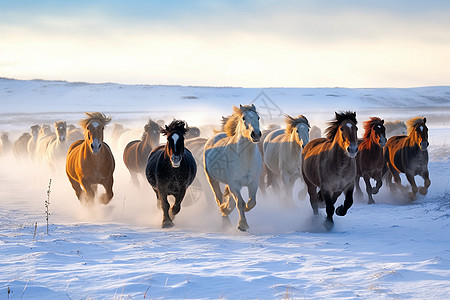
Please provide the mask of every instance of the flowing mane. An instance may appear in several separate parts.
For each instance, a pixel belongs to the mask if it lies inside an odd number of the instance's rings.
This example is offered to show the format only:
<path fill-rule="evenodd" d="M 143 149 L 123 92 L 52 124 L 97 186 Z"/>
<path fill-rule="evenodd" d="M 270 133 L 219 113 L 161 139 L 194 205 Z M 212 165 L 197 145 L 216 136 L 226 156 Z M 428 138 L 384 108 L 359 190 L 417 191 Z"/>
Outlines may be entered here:
<path fill-rule="evenodd" d="M 286 130 L 285 129 L 286 134 L 290 135 L 297 125 L 301 123 L 307 125 L 309 129 L 310 126 L 308 121 L 306 117 L 302 115 L 300 115 L 296 118 L 290 116 L 286 114 L 285 116 Z"/>
<path fill-rule="evenodd" d="M 407 135 L 409 136 L 412 132 L 416 126 L 421 125 L 425 125 L 426 119 L 427 118 L 418 117 L 416 117 L 411 119 L 407 121 L 406 120 L 407 130 Z"/>
<path fill-rule="evenodd" d="M 160 133 L 166 136 L 175 131 L 180 131 L 184 134 L 183 135 L 187 132 L 189 128 L 185 122 L 186 121 L 178 120 L 173 120 L 169 125 L 165 125 L 165 128 L 161 128 L 160 131 Z"/>
<path fill-rule="evenodd" d="M 100 122 L 102 126 L 104 126 L 108 124 L 111 120 L 111 117 L 106 117 L 106 115 L 102 113 L 98 112 L 85 112 L 85 114 L 87 118 L 79 121 L 79 125 L 84 129 L 82 130 L 86 130 L 86 128 L 91 121 L 95 120 Z"/>
<path fill-rule="evenodd" d="M 158 131 L 160 130 L 160 126 L 155 122 L 151 119 L 150 118 L 148 122 L 144 127 L 144 132 L 141 138 L 141 140 L 144 140 L 146 133 L 151 129 L 155 129 L 153 130 Z"/>
<path fill-rule="evenodd" d="M 366 120 L 363 124 L 363 127 L 365 131 L 364 133 L 363 140 L 367 140 L 371 138 L 370 137 L 372 130 L 373 126 L 377 124 L 382 125 L 383 125 L 383 123 L 381 119 L 377 117 L 371 117 L 367 122 Z"/>
<path fill-rule="evenodd" d="M 341 123 L 345 120 L 349 120 L 353 122 L 356 126 L 357 122 L 356 117 L 356 112 L 344 111 L 346 112 L 343 112 L 335 113 L 335 120 L 329 122 L 329 127 L 325 130 L 325 134 L 328 140 L 333 140 Z"/>
<path fill-rule="evenodd" d="M 241 105 L 240 108 L 233 106 L 233 112 L 232 116 L 222 117 L 222 129 L 227 135 L 228 136 L 233 136 L 236 134 L 236 130 L 239 120 L 243 115 L 244 113 L 248 111 L 252 111 L 258 114 L 254 105 Z"/>

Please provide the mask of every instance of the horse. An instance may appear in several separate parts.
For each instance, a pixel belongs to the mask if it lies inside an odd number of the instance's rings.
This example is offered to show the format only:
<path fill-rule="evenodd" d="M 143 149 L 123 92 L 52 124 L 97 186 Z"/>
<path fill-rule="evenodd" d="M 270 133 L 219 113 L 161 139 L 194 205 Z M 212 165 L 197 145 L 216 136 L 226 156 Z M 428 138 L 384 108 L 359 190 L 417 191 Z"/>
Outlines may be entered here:
<path fill-rule="evenodd" d="M 199 128 L 197 127 L 190 127 L 188 131 L 185 136 L 185 138 L 186 140 L 195 138 L 200 137 L 201 132 Z"/>
<path fill-rule="evenodd" d="M 405 123 L 405 122 L 398 120 L 394 121 L 388 121 L 384 124 L 386 132 L 386 137 L 387 139 L 393 136 L 400 135 L 406 135 L 407 133 L 407 127 Z"/>
<path fill-rule="evenodd" d="M 314 125 L 310 128 L 310 134 L 309 139 L 311 140 L 319 138 L 323 137 L 322 136 L 321 130 L 318 126 Z"/>
<path fill-rule="evenodd" d="M 281 180 L 283 187 L 285 204 L 290 205 L 294 204 L 292 196 L 292 192 L 294 184 L 297 179 L 301 179 L 301 157 L 302 149 L 309 141 L 309 130 L 310 126 L 306 116 L 300 115 L 296 118 L 286 115 L 285 117 L 286 129 L 275 130 L 268 134 L 264 141 L 263 148 L 263 161 L 266 168 L 268 180 L 277 192 L 280 189 L 279 182 Z M 302 192 L 301 190 L 298 195 L 301 199 Z"/>
<path fill-rule="evenodd" d="M 184 121 L 178 120 L 173 120 L 170 124 L 160 131 L 163 135 L 167 136 L 167 143 L 156 148 L 150 153 L 145 171 L 147 179 L 157 196 L 158 206 L 163 208 L 163 213 L 162 228 L 168 228 L 173 227 L 173 218 L 179 213 L 184 196 L 188 187 L 194 180 L 197 170 L 197 166 L 194 158 L 191 152 L 184 147 L 184 137 L 188 129 Z M 170 194 L 175 197 L 175 202 L 171 208 L 167 198 Z"/>
<path fill-rule="evenodd" d="M 30 158 L 33 159 L 34 159 L 36 148 L 37 139 L 39 135 L 40 127 L 39 125 L 35 125 L 31 126 L 31 133 L 30 131 L 32 138 L 28 141 L 27 146 L 27 150 Z"/>
<path fill-rule="evenodd" d="M 46 149 L 46 155 L 47 161 L 51 168 L 55 170 L 55 165 L 59 161 L 66 157 L 68 149 L 67 136 L 67 125 L 65 121 L 56 121 L 54 124 L 56 134 L 49 142 Z"/>
<path fill-rule="evenodd" d="M 263 159 L 264 155 L 263 144 L 265 139 L 269 133 L 276 130 L 281 128 L 282 127 L 277 124 L 269 124 L 267 128 L 266 129 L 262 131 L 262 134 L 260 139 L 257 144 L 261 156 Z M 260 177 L 259 185 L 259 189 L 265 196 L 266 192 L 266 187 L 272 185 L 272 183 L 267 180 L 267 183 L 266 181 L 268 170 L 267 172 L 267 167 L 263 164 Z"/>
<path fill-rule="evenodd" d="M 365 132 L 362 140 L 358 140 L 358 152 L 356 157 L 357 167 L 357 173 L 355 183 L 356 190 L 359 195 L 363 195 L 359 185 L 360 177 L 363 177 L 366 186 L 366 190 L 368 197 L 368 204 L 372 204 L 375 203 L 372 195 L 377 194 L 382 185 L 382 173 L 384 166 L 383 148 L 386 143 L 384 120 L 377 117 L 373 117 L 363 123 L 363 125 Z M 370 181 L 371 178 L 375 179 L 376 183 L 376 187 L 372 187 Z"/>
<path fill-rule="evenodd" d="M 160 131 L 161 127 L 155 122 L 150 119 L 147 124 L 145 124 L 144 128 L 144 132 L 140 140 L 135 140 L 128 143 L 125 148 L 123 152 L 123 160 L 127 168 L 130 173 L 132 181 L 136 186 L 139 186 L 138 174 L 145 174 L 145 170 L 150 152 L 159 145 L 160 141 Z"/>
<path fill-rule="evenodd" d="M 66 162 L 66 173 L 79 201 L 83 204 L 86 203 L 92 203 L 95 197 L 93 186 L 100 184 L 104 186 L 106 193 L 100 196 L 100 202 L 104 204 L 108 204 L 114 195 L 113 190 L 113 174 L 115 167 L 115 161 L 110 148 L 103 140 L 104 134 L 104 127 L 111 121 L 111 117 L 106 117 L 103 113 L 95 112 L 85 112 L 86 118 L 79 122 L 84 132 L 84 140 L 80 140 L 73 143 L 68 150 Z"/>
<path fill-rule="evenodd" d="M 249 227 L 244 213 L 250 211 L 256 204 L 256 198 L 262 165 L 261 155 L 256 144 L 260 139 L 262 134 L 259 128 L 259 116 L 253 103 L 252 105 L 242 105 L 238 108 L 233 105 L 233 113 L 230 117 L 223 119 L 227 121 L 224 125 L 225 133 L 219 133 L 210 138 L 205 145 L 204 157 L 205 173 L 221 212 L 224 225 L 230 224 L 229 215 L 237 205 L 239 213 L 238 229 L 245 232 Z M 246 204 L 241 194 L 241 190 L 243 186 L 248 186 L 249 200 Z M 223 194 L 220 188 L 220 182 L 227 184 Z M 230 201 L 230 194 L 233 196 L 235 201 Z"/>
<path fill-rule="evenodd" d="M 40 129 L 39 132 L 36 143 L 36 149 L 34 155 L 34 157 L 41 161 L 45 159 L 46 155 L 46 151 L 48 144 L 55 135 L 56 134 L 51 131 L 51 129 L 50 125 L 46 124 L 42 124 Z"/>
<path fill-rule="evenodd" d="M 429 146 L 428 137 L 428 129 L 426 125 L 426 118 L 416 117 L 406 122 L 408 130 L 407 135 L 395 136 L 389 138 L 384 149 L 384 158 L 386 163 L 384 171 L 387 175 L 387 181 L 392 191 L 394 187 L 392 180 L 392 176 L 397 187 L 403 187 L 401 183 L 400 173 L 405 173 L 407 179 L 411 186 L 412 190 L 409 194 L 410 200 L 415 200 L 418 191 L 423 195 L 427 195 L 428 187 L 432 184 L 429 178 L 428 163 L 428 156 L 427 147 Z M 414 179 L 415 175 L 420 175 L 424 181 L 424 186 L 419 188 L 417 186 Z"/>
<path fill-rule="evenodd" d="M 32 137 L 32 135 L 30 133 L 26 132 L 27 133 L 23 133 L 13 144 L 13 151 L 14 155 L 17 159 L 21 159 L 27 156 L 28 154 L 27 146 L 28 142 Z"/>
<path fill-rule="evenodd" d="M 0 150 L 0 154 L 2 154 L 4 155 L 9 153 L 12 148 L 12 145 L 10 141 L 7 133 L 2 133 L 1 136 L 0 140 L 1 140 L 0 146 L 1 146 Z"/>
<path fill-rule="evenodd" d="M 67 144 L 70 145 L 74 142 L 78 141 L 79 140 L 83 140 L 84 138 L 84 136 L 81 130 L 74 125 L 73 124 L 69 124 L 67 127 L 67 136 L 66 141 L 67 139 Z"/>
<path fill-rule="evenodd" d="M 331 121 L 325 132 L 327 138 L 321 138 L 312 140 L 304 147 L 302 155 L 302 171 L 303 177 L 308 189 L 308 193 L 310 197 L 310 202 L 314 215 L 318 215 L 319 202 L 325 203 L 327 216 L 324 224 L 327 230 L 331 230 L 333 226 L 334 203 L 343 191 L 345 198 L 344 204 L 336 208 L 336 214 L 340 216 L 344 216 L 353 203 L 353 192 L 356 173 L 356 156 L 358 151 L 357 138 L 357 127 L 356 112 L 345 111 L 345 112 L 335 113 L 335 120 Z M 321 189 L 317 194 L 317 188 Z"/>

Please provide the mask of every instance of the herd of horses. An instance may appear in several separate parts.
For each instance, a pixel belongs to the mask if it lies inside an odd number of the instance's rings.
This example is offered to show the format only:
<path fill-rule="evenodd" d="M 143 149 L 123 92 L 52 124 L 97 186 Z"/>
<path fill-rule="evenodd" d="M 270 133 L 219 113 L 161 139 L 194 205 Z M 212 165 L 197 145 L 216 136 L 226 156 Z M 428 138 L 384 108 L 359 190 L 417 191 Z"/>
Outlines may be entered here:
<path fill-rule="evenodd" d="M 325 227 L 330 230 L 333 226 L 333 214 L 344 216 L 353 203 L 354 188 L 361 196 L 360 177 L 364 179 L 369 204 L 374 203 L 373 195 L 378 193 L 384 180 L 391 190 L 405 191 L 409 188 L 402 185 L 400 173 L 404 173 L 412 189 L 407 193 L 412 201 L 418 193 L 425 195 L 431 183 L 428 170 L 428 130 L 425 117 L 415 117 L 405 123 L 389 123 L 377 117 L 372 117 L 363 123 L 364 133 L 362 139 L 358 139 L 356 112 L 336 112 L 334 119 L 330 121 L 323 137 L 316 126 L 311 127 L 305 116 L 285 116 L 285 129 L 273 125 L 261 132 L 259 115 L 254 104 L 234 107 L 231 116 L 223 117 L 221 129 L 209 138 L 199 137 L 200 133 L 196 127 L 191 128 L 183 121 L 177 119 L 166 125 L 149 120 L 140 139 L 129 141 L 123 150 L 123 161 L 130 173 L 132 182 L 139 186 L 139 175 L 146 179 L 156 193 L 158 206 L 163 212 L 162 228 L 173 227 L 173 219 L 180 209 L 187 190 L 197 176 L 208 182 L 225 224 L 230 224 L 229 215 L 237 207 L 239 214 L 238 228 L 244 232 L 249 228 L 245 214 L 255 207 L 258 188 L 264 194 L 270 186 L 286 205 L 293 205 L 293 187 L 297 180 L 302 181 L 307 189 L 301 189 L 298 196 L 302 200 L 308 192 L 313 213 L 317 215 L 320 207 L 326 210 Z M 111 148 L 104 142 L 104 128 L 112 119 L 102 113 L 92 112 L 80 121 L 81 130 L 60 121 L 54 123 L 56 133 L 52 133 L 49 126 L 31 126 L 31 133 L 25 133 L 12 144 L 2 136 L 2 146 L 9 145 L 17 156 L 27 154 L 33 159 L 46 160 L 51 167 L 55 169 L 57 160 L 65 160 L 65 171 L 78 199 L 83 203 L 93 203 L 98 185 L 104 185 L 105 193 L 98 196 L 100 203 L 108 204 L 114 196 L 113 190 L 115 161 Z M 418 174 L 424 179 L 424 186 L 418 188 L 414 178 Z M 342 193 L 345 197 L 343 204 L 335 208 L 335 203 Z M 248 200 L 244 199 L 241 193 L 243 186 L 248 188 Z M 160 145 L 161 134 L 167 138 L 165 144 Z M 175 202 L 171 205 L 167 196 L 174 196 Z M 397 134 L 388 138 L 387 132 Z M 374 187 L 371 180 L 376 182 Z"/>

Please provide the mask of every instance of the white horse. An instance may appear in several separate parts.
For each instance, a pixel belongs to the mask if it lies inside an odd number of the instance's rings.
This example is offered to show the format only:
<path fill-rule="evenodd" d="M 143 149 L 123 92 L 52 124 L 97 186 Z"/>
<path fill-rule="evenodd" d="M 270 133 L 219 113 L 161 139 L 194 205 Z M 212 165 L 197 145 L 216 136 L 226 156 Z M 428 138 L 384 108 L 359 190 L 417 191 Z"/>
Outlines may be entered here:
<path fill-rule="evenodd" d="M 263 160 L 268 174 L 268 183 L 271 183 L 276 192 L 280 190 L 280 178 L 283 185 L 285 203 L 289 205 L 293 204 L 292 192 L 294 184 L 297 179 L 302 179 L 301 166 L 302 149 L 309 141 L 309 122 L 303 115 L 299 115 L 296 119 L 286 114 L 285 119 L 286 129 L 275 130 L 268 134 L 264 141 L 263 148 Z M 301 198 L 306 195 L 306 191 L 300 191 L 298 197 Z"/>
<path fill-rule="evenodd" d="M 310 131 L 309 140 L 311 140 L 315 139 L 320 138 L 322 137 L 322 133 L 320 128 L 318 126 L 314 125 L 310 128 Z"/>
<path fill-rule="evenodd" d="M 397 120 L 398 121 L 389 121 L 384 123 L 385 129 L 386 129 L 385 132 L 386 139 L 388 139 L 393 136 L 402 135 L 407 135 L 407 127 L 405 123 L 405 122 Z"/>
<path fill-rule="evenodd" d="M 47 162 L 53 170 L 60 162 L 64 162 L 67 155 L 68 149 L 70 145 L 68 144 L 67 139 L 67 125 L 65 121 L 58 121 L 54 123 L 56 136 L 53 136 L 47 146 L 46 150 L 46 154 Z"/>
<path fill-rule="evenodd" d="M 253 104 L 238 107 L 233 106 L 234 113 L 229 117 L 223 119 L 224 125 L 225 133 L 219 133 L 210 138 L 205 145 L 204 160 L 206 176 L 214 193 L 216 201 L 222 213 L 224 224 L 229 224 L 230 221 L 228 216 L 237 205 L 239 213 L 239 221 L 238 228 L 245 232 L 249 227 L 245 216 L 245 212 L 250 211 L 256 204 L 256 197 L 262 165 L 261 156 L 256 143 L 261 139 L 261 132 L 259 128 L 259 116 Z M 241 190 L 243 186 L 248 186 L 249 200 L 246 204 L 241 194 Z M 225 190 L 223 194 L 220 188 L 220 182 L 226 184 Z M 235 201 L 230 201 L 230 194 L 233 196 Z"/>
<path fill-rule="evenodd" d="M 39 135 L 40 127 L 39 125 L 32 125 L 31 128 L 30 132 L 31 134 L 31 140 L 30 138 L 27 144 L 27 150 L 30 158 L 33 159 L 34 159 L 35 155 L 37 139 Z"/>
<path fill-rule="evenodd" d="M 35 155 L 34 157 L 41 161 L 44 161 L 46 157 L 46 151 L 48 144 L 55 135 L 56 134 L 51 131 L 51 129 L 50 125 L 44 124 L 43 124 L 40 129 L 38 137 L 36 143 L 36 148 Z"/>

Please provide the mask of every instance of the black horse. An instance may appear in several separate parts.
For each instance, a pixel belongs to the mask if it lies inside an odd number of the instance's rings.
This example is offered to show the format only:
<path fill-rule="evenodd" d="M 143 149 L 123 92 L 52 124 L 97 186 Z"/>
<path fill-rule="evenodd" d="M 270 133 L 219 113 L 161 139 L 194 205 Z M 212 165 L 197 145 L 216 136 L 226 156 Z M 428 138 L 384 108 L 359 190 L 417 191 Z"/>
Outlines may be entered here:
<path fill-rule="evenodd" d="M 168 228 L 173 226 L 172 218 L 180 211 L 182 201 L 185 195 L 187 189 L 191 184 L 196 176 L 197 166 L 194 158 L 190 151 L 184 147 L 184 136 L 188 129 L 184 121 L 178 120 L 173 120 L 171 124 L 160 130 L 163 135 L 167 136 L 167 141 L 166 145 L 155 148 L 150 154 L 146 168 L 146 176 L 148 181 L 153 188 L 157 196 L 158 202 L 158 206 L 163 208 L 163 215 L 162 228 Z M 169 195 L 175 196 L 175 204 L 169 209 L 170 205 L 167 199 Z"/>

